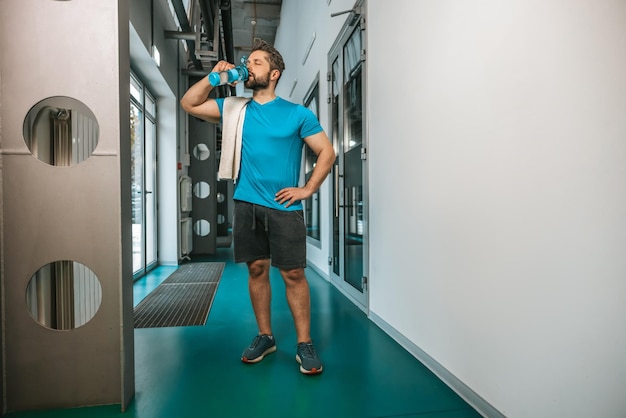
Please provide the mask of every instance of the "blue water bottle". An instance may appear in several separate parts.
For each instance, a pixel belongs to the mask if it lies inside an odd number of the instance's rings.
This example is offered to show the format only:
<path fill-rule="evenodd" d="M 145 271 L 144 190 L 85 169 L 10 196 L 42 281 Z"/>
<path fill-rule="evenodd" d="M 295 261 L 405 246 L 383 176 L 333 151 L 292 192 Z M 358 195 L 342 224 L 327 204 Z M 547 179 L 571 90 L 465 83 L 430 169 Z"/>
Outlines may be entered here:
<path fill-rule="evenodd" d="M 246 64 L 247 56 L 243 56 L 241 59 L 241 64 L 231 69 L 226 71 L 216 72 L 211 72 L 208 76 L 208 80 L 213 87 L 232 83 L 238 81 L 243 81 L 247 80 L 249 75 Z"/>

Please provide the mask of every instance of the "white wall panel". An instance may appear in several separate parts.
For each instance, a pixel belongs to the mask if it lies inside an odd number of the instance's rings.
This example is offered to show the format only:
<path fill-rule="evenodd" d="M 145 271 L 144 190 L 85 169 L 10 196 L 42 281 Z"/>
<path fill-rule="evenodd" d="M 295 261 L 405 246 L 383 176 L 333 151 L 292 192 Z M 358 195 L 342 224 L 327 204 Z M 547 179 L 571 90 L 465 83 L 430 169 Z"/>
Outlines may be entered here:
<path fill-rule="evenodd" d="M 370 177 L 371 310 L 508 417 L 625 417 L 626 331 L 620 322 L 626 315 L 626 92 L 626 2 L 612 0 L 486 1 L 476 2 L 399 0 L 394 2 L 368 1 Z"/>

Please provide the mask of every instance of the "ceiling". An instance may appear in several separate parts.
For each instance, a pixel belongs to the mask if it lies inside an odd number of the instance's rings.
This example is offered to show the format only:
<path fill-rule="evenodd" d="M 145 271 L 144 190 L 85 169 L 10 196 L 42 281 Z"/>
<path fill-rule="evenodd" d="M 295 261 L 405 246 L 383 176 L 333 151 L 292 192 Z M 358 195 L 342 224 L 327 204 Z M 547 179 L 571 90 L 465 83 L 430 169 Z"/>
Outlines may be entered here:
<path fill-rule="evenodd" d="M 221 59 L 237 64 L 243 55 L 248 55 L 256 38 L 262 39 L 274 45 L 276 32 L 280 19 L 282 0 L 192 0 L 188 12 L 185 7 L 182 0 L 171 0 L 181 27 L 180 32 L 167 34 L 173 38 L 185 39 L 188 45 L 189 55 L 188 66 L 181 70 L 187 74 L 201 76 L 209 72 L 216 62 Z M 214 43 L 216 14 L 220 22 L 219 27 L 218 43 Z"/>
<path fill-rule="evenodd" d="M 247 55 L 255 38 L 260 38 L 273 45 L 275 40 L 276 31 L 280 20 L 280 16 L 282 0 L 230 0 L 231 6 L 232 30 L 234 53 L 235 59 L 239 59 L 241 55 Z"/>

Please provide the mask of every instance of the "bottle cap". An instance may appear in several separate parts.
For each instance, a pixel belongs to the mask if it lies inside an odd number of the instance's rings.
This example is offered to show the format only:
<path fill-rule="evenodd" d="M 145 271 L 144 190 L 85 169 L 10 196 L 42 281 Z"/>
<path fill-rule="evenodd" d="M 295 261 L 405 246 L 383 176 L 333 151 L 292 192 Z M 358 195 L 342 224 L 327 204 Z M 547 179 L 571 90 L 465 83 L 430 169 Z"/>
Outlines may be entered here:
<path fill-rule="evenodd" d="M 208 77 L 208 80 L 211 85 L 215 87 L 216 86 L 220 85 L 220 74 L 217 72 L 211 72 Z"/>

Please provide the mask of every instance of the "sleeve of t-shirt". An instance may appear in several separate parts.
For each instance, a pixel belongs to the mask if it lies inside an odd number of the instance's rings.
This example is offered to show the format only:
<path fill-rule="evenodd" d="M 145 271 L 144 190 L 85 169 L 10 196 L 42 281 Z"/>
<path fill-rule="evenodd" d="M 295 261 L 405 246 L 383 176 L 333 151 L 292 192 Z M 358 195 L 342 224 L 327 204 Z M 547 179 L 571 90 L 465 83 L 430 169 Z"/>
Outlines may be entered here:
<path fill-rule="evenodd" d="M 307 108 L 303 106 L 299 105 L 299 109 L 301 121 L 300 128 L 300 137 L 303 138 L 319 133 L 323 130 L 317 118 L 313 112 Z"/>

